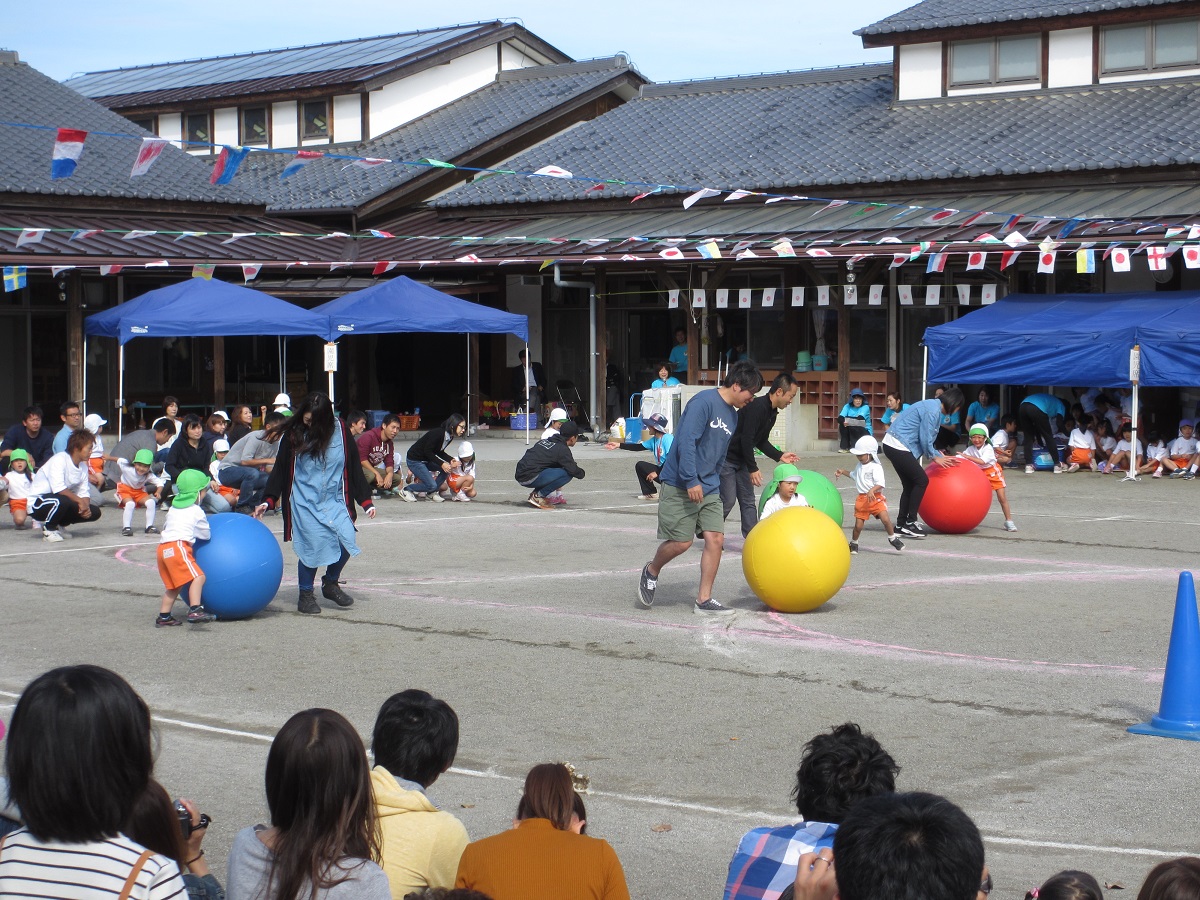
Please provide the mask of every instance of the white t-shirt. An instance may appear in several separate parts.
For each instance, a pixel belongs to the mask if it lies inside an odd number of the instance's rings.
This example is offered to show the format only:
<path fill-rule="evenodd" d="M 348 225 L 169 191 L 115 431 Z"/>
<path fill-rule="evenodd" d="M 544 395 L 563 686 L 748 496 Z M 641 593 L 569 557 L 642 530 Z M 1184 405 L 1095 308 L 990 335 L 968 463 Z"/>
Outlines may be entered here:
<path fill-rule="evenodd" d="M 994 434 L 991 438 L 992 445 L 997 449 L 1007 449 L 1010 443 L 1010 437 L 1007 431 L 1001 429 Z"/>
<path fill-rule="evenodd" d="M 68 452 L 63 451 L 54 455 L 35 473 L 32 494 L 56 494 L 69 490 L 81 498 L 90 498 L 90 489 L 87 464 L 76 465 Z"/>
<path fill-rule="evenodd" d="M 1117 440 L 1110 435 L 1100 439 L 1100 448 L 1104 450 L 1108 455 L 1114 452 L 1117 447 Z"/>
<path fill-rule="evenodd" d="M 541 440 L 545 440 L 552 436 L 560 433 L 558 428 L 548 426 L 542 433 Z M 630 442 L 636 442 L 627 436 L 626 440 Z"/>
<path fill-rule="evenodd" d="M 197 540 L 208 540 L 211 536 L 210 526 L 204 511 L 197 502 L 184 508 L 169 507 L 161 534 L 160 543 L 179 541 L 193 542 Z"/>
<path fill-rule="evenodd" d="M 10 499 L 15 500 L 22 500 L 32 496 L 34 492 L 33 487 L 34 481 L 25 474 L 12 471 L 7 474 L 7 487 Z"/>
<path fill-rule="evenodd" d="M 976 448 L 973 444 L 969 444 L 963 451 L 963 455 L 979 459 L 988 465 L 992 465 L 996 464 L 997 460 L 994 448 L 985 442 L 982 447 Z"/>
<path fill-rule="evenodd" d="M 762 513 L 760 517 L 760 521 L 764 520 L 772 514 L 784 508 L 797 507 L 805 507 L 810 506 L 804 497 L 797 493 L 793 495 L 790 501 L 785 502 L 778 492 L 768 499 L 764 506 Z"/>
<path fill-rule="evenodd" d="M 1160 460 L 1167 456 L 1167 450 L 1164 442 L 1160 440 L 1156 443 L 1147 446 L 1148 459 L 1156 460 Z"/>
<path fill-rule="evenodd" d="M 1071 433 L 1068 443 L 1071 448 L 1087 449 L 1096 450 L 1096 445 L 1095 438 L 1091 432 L 1075 428 Z"/>
<path fill-rule="evenodd" d="M 1180 436 L 1170 443 L 1169 450 L 1169 455 L 1175 457 L 1190 456 L 1196 453 L 1198 444 L 1196 438 L 1184 438 Z"/>
<path fill-rule="evenodd" d="M 852 472 L 857 492 L 861 494 L 869 493 L 876 487 L 885 488 L 885 474 L 882 465 L 876 461 L 865 463 L 860 463 Z"/>
<path fill-rule="evenodd" d="M 1128 441 L 1123 439 L 1117 443 L 1115 449 L 1118 453 L 1123 451 L 1128 453 L 1131 449 L 1131 443 Z M 1136 455 L 1140 457 L 1143 453 L 1143 448 L 1140 439 L 1137 443 Z"/>
<path fill-rule="evenodd" d="M 121 473 L 120 483 L 137 490 L 144 490 L 148 484 L 152 490 L 164 483 L 162 479 L 155 475 L 151 470 L 144 475 L 140 475 L 134 466 L 127 459 L 119 458 L 117 463 Z"/>
<path fill-rule="evenodd" d="M 0 897 L 52 897 L 64 900 L 112 900 L 120 894 L 124 884 L 144 849 L 124 835 L 99 841 L 83 843 L 42 842 L 23 829 L 7 835 L 0 853 Z M 163 856 L 155 854 L 149 857 L 138 874 L 130 894 L 131 900 L 186 900 L 187 894 L 177 863 Z"/>

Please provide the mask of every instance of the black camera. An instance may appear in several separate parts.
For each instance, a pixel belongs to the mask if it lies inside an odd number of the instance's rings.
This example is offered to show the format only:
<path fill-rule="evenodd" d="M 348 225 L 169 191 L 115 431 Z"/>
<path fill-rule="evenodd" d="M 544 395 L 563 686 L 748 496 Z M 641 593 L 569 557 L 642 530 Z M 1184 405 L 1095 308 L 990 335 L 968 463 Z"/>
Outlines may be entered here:
<path fill-rule="evenodd" d="M 190 813 L 184 805 L 180 802 L 176 801 L 175 807 L 180 823 L 182 834 L 185 840 L 189 838 L 194 831 L 207 828 L 212 821 L 208 815 L 203 813 L 200 816 L 199 823 L 193 827 Z"/>

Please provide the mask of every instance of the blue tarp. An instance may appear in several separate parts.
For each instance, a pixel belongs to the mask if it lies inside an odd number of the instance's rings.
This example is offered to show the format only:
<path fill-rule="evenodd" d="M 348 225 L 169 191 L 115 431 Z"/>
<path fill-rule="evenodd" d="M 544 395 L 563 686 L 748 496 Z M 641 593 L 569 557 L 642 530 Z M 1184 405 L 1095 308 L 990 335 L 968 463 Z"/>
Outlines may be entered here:
<path fill-rule="evenodd" d="M 513 334 L 528 342 L 528 316 L 505 312 L 458 298 L 403 276 L 399 276 L 366 289 L 348 294 L 317 307 L 314 311 L 329 318 L 329 341 L 346 335 L 412 332 Z"/>
<path fill-rule="evenodd" d="M 276 298 L 257 290 L 219 281 L 193 278 L 186 281 L 151 291 L 119 306 L 87 317 L 84 322 L 85 335 L 117 337 L 121 344 L 138 337 L 230 336 L 248 335 L 324 336 L 331 326 L 328 317 Z"/>
<path fill-rule="evenodd" d="M 1028 295 L 1014 294 L 952 322 L 926 329 L 924 341 L 929 350 L 929 382 L 951 382 L 1113 387 L 1129 386 L 1129 352 L 1136 343 L 1141 347 L 1140 385 L 1145 386 L 1200 386 L 1200 292 L 1138 292 L 1113 294 Z"/>

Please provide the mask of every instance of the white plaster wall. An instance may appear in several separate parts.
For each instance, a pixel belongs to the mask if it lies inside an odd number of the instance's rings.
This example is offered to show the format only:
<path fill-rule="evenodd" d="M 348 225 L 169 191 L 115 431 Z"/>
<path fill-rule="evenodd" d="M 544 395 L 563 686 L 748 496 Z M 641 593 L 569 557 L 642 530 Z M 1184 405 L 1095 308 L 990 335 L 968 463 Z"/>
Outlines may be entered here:
<path fill-rule="evenodd" d="M 358 141 L 363 139 L 362 130 L 362 112 L 360 95 L 341 95 L 333 97 L 333 128 L 332 139 L 340 143 Z"/>
<path fill-rule="evenodd" d="M 942 43 L 935 43 L 904 45 L 897 47 L 899 63 L 899 83 L 896 90 L 898 100 L 910 100 L 942 97 Z"/>
<path fill-rule="evenodd" d="M 497 73 L 497 46 L 492 45 L 451 61 L 389 84 L 370 94 L 370 137 L 375 137 L 455 100 L 490 83 Z M 335 138 L 339 142 L 344 139 L 339 133 Z"/>
<path fill-rule="evenodd" d="M 506 290 L 507 310 L 513 313 L 527 316 L 529 320 L 529 344 L 531 360 L 542 361 L 542 289 L 540 285 L 522 285 L 520 276 L 509 275 L 506 279 Z M 519 364 L 518 354 L 525 346 L 516 336 L 508 335 L 506 346 L 506 365 L 513 367 Z"/>
<path fill-rule="evenodd" d="M 297 146 L 299 133 L 297 103 L 292 101 L 272 103 L 271 118 L 271 146 L 287 148 Z"/>
<path fill-rule="evenodd" d="M 237 146 L 239 142 L 239 121 L 237 108 L 223 108 L 214 110 L 213 117 L 213 143 Z"/>
<path fill-rule="evenodd" d="M 1091 84 L 1092 70 L 1093 33 L 1090 27 L 1051 31 L 1049 35 L 1047 83 L 1050 88 L 1086 85 Z"/>
<path fill-rule="evenodd" d="M 970 96 L 1024 92 L 1040 90 L 1041 85 L 1035 82 L 1018 84 L 980 86 L 950 89 L 946 94 L 951 97 Z"/>
<path fill-rule="evenodd" d="M 179 113 L 167 113 L 165 114 L 160 114 L 157 119 L 157 134 L 161 137 L 173 141 L 182 140 L 182 115 Z"/>
<path fill-rule="evenodd" d="M 520 49 L 506 43 L 502 45 L 501 68 L 505 70 L 518 69 L 532 66 L 540 64 L 536 60 L 522 53 Z"/>

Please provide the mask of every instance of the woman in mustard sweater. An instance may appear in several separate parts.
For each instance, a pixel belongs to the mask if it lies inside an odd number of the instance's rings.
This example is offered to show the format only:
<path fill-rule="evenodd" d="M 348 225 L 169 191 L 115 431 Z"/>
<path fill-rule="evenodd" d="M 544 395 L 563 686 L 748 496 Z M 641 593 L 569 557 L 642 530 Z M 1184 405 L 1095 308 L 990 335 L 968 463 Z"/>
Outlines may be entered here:
<path fill-rule="evenodd" d="M 518 824 L 513 829 L 469 844 L 462 855 L 455 886 L 481 892 L 497 900 L 630 900 L 621 864 L 608 842 L 571 831 L 575 795 L 569 770 L 563 764 L 542 764 L 534 767 L 527 776 Z"/>

